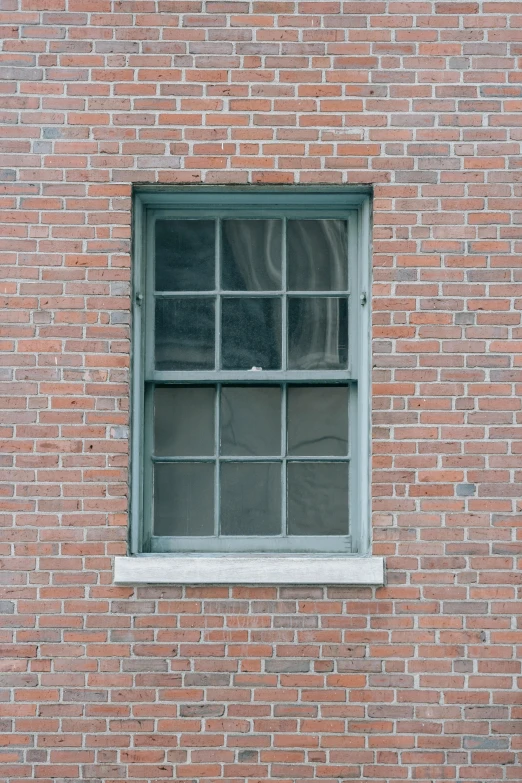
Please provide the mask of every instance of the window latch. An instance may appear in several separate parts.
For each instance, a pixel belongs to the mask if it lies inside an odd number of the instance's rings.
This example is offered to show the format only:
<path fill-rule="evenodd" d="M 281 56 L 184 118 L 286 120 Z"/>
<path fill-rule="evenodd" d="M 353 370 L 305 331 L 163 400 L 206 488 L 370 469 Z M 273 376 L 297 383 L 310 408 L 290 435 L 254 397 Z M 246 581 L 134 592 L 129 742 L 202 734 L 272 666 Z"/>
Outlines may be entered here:
<path fill-rule="evenodd" d="M 365 306 L 367 303 L 367 294 L 366 292 L 362 292 L 360 295 L 360 298 L 361 306 Z"/>
<path fill-rule="evenodd" d="M 141 306 L 143 299 L 143 295 L 140 293 L 136 293 L 135 298 L 136 304 L 139 306 Z"/>

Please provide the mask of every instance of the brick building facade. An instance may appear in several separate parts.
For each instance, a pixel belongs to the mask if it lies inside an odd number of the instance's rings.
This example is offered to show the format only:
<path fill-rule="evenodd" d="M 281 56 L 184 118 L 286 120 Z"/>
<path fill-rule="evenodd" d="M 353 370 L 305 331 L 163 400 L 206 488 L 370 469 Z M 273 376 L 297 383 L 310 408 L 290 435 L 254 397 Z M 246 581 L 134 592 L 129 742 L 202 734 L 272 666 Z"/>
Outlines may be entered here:
<path fill-rule="evenodd" d="M 365 780 L 371 782 L 520 781 L 520 605 L 517 601 L 520 546 L 522 283 L 521 85 L 522 2 L 215 0 L 2 0 L 1 192 L 1 542 L 0 714 L 2 778 L 10 783 L 29 781 L 222 781 Z M 112 558 L 127 552 L 127 503 L 131 225 L 133 185 L 364 185 L 373 187 L 372 491 L 373 554 L 386 557 L 386 587 L 286 586 L 117 586 L 113 581 Z"/>

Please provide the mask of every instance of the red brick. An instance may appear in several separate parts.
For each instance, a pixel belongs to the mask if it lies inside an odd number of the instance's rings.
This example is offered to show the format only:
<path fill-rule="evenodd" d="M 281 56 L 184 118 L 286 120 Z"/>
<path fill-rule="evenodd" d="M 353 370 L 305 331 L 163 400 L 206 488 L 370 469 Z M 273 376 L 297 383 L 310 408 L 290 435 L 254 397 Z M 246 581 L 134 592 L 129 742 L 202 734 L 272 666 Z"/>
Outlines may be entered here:
<path fill-rule="evenodd" d="M 0 472 L 0 655 L 0 728 L 6 748 L 2 773 L 18 783 L 35 779 L 164 780 L 350 780 L 517 780 L 520 712 L 514 695 L 520 677 L 516 558 L 520 555 L 521 403 L 521 198 L 518 180 L 522 97 L 517 70 L 522 15 L 516 2 L 358 0 L 240 1 L 161 0 L 157 8 L 127 2 L 46 0 L 7 1 L 2 13 L 5 85 L 2 122 L 0 397 L 2 412 Z M 388 559 L 386 588 L 114 587 L 110 557 L 126 551 L 128 442 L 109 435 L 115 425 L 128 425 L 128 294 L 132 183 L 373 185 L 373 548 Z"/>

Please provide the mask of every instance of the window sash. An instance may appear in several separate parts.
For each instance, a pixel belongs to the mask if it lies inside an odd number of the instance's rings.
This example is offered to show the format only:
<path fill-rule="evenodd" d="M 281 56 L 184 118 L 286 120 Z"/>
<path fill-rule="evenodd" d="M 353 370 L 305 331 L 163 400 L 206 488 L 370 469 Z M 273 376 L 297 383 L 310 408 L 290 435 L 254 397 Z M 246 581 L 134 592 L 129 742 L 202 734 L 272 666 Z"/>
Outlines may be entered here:
<path fill-rule="evenodd" d="M 357 397 L 357 384 L 345 381 L 342 385 L 348 388 L 348 452 L 343 455 L 297 455 L 289 453 L 287 447 L 287 415 L 288 411 L 287 392 L 289 385 L 281 382 L 280 377 L 278 384 L 281 388 L 280 453 L 265 456 L 229 455 L 221 454 L 218 444 L 221 432 L 220 387 L 228 385 L 221 382 L 216 384 L 214 431 L 214 455 L 187 456 L 155 455 L 153 439 L 154 423 L 154 383 L 147 384 L 145 411 L 146 450 L 144 456 L 145 508 L 151 509 L 144 519 L 144 538 L 152 552 L 230 552 L 234 551 L 327 552 L 351 551 L 351 536 L 352 514 L 356 513 L 357 499 L 357 461 L 352 459 L 353 439 L 356 435 Z M 214 536 L 154 536 L 154 522 L 153 471 L 156 464 L 178 464 L 185 465 L 189 463 L 211 464 L 217 467 L 214 477 Z M 281 532 L 272 536 L 249 535 L 241 536 L 218 534 L 220 524 L 221 488 L 220 465 L 225 463 L 242 464 L 275 463 L 281 465 Z M 289 463 L 333 463 L 346 465 L 348 476 L 348 518 L 349 526 L 347 535 L 290 535 L 284 532 L 288 524 L 287 472 Z"/>
<path fill-rule="evenodd" d="M 215 302 L 215 354 L 216 368 L 221 364 L 221 302 L 224 297 L 243 298 L 270 297 L 281 301 L 281 369 L 266 371 L 271 373 L 266 379 L 276 380 L 276 374 L 283 380 L 304 380 L 310 376 L 316 380 L 357 380 L 356 369 L 358 362 L 358 340 L 352 339 L 357 333 L 360 309 L 357 294 L 360 287 L 358 257 L 358 213 L 352 209 L 328 211 L 324 207 L 295 210 L 264 206 L 260 204 L 254 212 L 246 207 L 223 210 L 209 210 L 203 217 L 217 220 L 215 255 L 216 260 L 214 289 L 210 291 L 166 291 L 156 292 L 155 287 L 154 260 L 155 242 L 155 224 L 157 220 L 201 218 L 201 212 L 183 208 L 178 211 L 168 210 L 154 210 L 148 212 L 145 242 L 145 275 L 142 285 L 145 289 L 145 297 L 140 290 L 142 316 L 145 326 L 145 380 L 183 382 L 186 373 L 196 382 L 208 378 L 213 373 L 214 383 L 222 379 L 251 381 L 252 371 L 207 370 L 203 371 L 158 371 L 155 367 L 155 299 L 196 297 L 201 298 L 213 298 Z M 348 223 L 348 288 L 341 291 L 289 291 L 287 285 L 278 291 L 231 291 L 221 287 L 221 220 L 228 218 L 280 218 L 283 222 L 282 251 L 282 282 L 287 283 L 286 224 L 288 219 L 342 219 Z M 346 298 L 348 302 L 348 358 L 347 367 L 341 370 L 286 370 L 288 344 L 287 299 L 301 296 L 321 298 Z M 256 372 L 256 381 L 261 379 L 261 372 Z"/>

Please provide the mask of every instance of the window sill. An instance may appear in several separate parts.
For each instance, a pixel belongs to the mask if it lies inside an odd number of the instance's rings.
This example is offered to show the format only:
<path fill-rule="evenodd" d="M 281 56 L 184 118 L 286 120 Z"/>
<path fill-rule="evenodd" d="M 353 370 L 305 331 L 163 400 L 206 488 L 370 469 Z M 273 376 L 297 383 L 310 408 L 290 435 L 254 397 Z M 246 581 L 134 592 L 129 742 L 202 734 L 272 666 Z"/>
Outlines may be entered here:
<path fill-rule="evenodd" d="M 384 585 L 384 557 L 345 556 L 329 555 L 322 556 L 294 555 L 279 556 L 269 555 L 169 555 L 147 555 L 115 558 L 114 579 L 115 584 L 293 584 L 316 585 Z"/>

